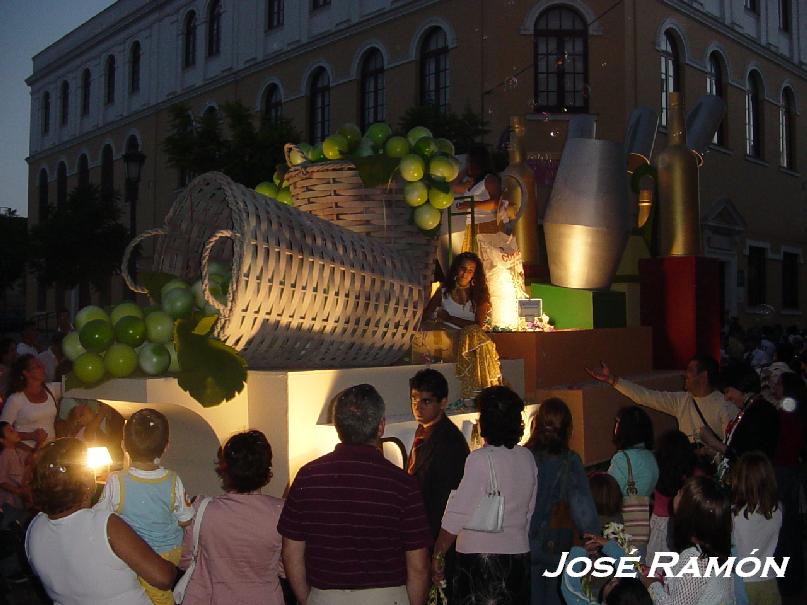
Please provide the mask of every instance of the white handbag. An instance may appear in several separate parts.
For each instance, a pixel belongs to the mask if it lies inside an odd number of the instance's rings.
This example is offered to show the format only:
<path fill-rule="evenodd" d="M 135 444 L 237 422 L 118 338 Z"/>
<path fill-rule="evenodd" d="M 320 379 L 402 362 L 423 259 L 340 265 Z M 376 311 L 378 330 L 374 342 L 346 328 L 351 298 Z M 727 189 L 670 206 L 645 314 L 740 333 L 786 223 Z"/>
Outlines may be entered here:
<path fill-rule="evenodd" d="M 173 596 L 175 604 L 181 604 L 184 598 L 187 587 L 195 569 L 198 556 L 199 542 L 202 518 L 208 503 L 213 499 L 210 497 L 205 497 L 201 502 L 194 518 L 193 527 L 193 536 L 192 559 L 188 567 L 182 576 L 177 582 L 173 589 Z"/>
<path fill-rule="evenodd" d="M 469 521 L 464 527 L 466 529 L 483 532 L 498 533 L 503 531 L 504 503 L 504 497 L 500 493 L 495 471 L 492 460 L 492 456 L 490 452 L 486 452 L 490 471 L 489 482 L 485 493 L 476 507 Z"/>

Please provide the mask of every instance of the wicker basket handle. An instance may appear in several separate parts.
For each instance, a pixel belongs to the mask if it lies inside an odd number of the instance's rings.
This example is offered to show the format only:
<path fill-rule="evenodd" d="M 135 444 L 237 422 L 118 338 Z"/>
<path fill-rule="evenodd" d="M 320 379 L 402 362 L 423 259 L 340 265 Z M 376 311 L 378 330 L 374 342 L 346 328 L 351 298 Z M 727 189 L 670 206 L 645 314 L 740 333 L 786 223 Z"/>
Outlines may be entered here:
<path fill-rule="evenodd" d="M 299 147 L 295 144 L 291 143 L 288 143 L 283 146 L 284 155 L 286 162 L 289 167 L 293 167 L 294 166 L 291 161 L 290 154 L 293 150 L 296 150 L 305 157 L 305 155 Z"/>
<path fill-rule="evenodd" d="M 141 242 L 151 237 L 158 236 L 163 236 L 167 234 L 166 228 L 157 228 L 155 229 L 147 230 L 134 237 L 127 245 L 122 256 L 121 267 L 121 275 L 129 289 L 136 293 L 143 294 L 148 294 L 148 290 L 136 284 L 129 275 L 128 268 L 130 257 L 135 247 Z"/>
<path fill-rule="evenodd" d="M 206 242 L 202 251 L 201 266 L 202 293 L 206 302 L 215 308 L 219 313 L 220 318 L 224 318 L 228 315 L 227 310 L 231 307 L 234 296 L 232 290 L 238 286 L 231 281 L 227 296 L 227 304 L 223 305 L 216 299 L 212 295 L 209 290 L 209 259 L 213 248 L 218 241 L 223 238 L 229 238 L 233 240 L 239 240 L 241 235 L 231 230 L 218 230 Z"/>

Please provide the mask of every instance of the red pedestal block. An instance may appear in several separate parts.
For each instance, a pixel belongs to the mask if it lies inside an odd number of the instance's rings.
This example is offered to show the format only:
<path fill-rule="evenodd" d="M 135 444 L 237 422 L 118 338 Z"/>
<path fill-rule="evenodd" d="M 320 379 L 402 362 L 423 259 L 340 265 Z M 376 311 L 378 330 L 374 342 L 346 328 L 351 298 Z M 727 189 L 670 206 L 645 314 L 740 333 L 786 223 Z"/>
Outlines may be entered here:
<path fill-rule="evenodd" d="M 720 345 L 720 299 L 719 260 L 697 256 L 670 257 L 643 259 L 639 261 L 640 287 L 640 317 L 642 325 L 653 327 L 653 361 L 655 369 L 684 369 L 691 357 L 697 353 L 707 353 L 719 361 Z"/>

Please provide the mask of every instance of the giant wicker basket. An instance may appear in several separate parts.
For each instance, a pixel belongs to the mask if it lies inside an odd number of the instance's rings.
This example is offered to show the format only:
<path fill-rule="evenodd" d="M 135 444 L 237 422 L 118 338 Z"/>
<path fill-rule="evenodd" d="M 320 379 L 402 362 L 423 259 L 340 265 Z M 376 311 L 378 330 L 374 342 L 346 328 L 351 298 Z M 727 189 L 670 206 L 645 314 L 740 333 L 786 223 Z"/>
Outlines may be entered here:
<path fill-rule="evenodd" d="M 285 178 L 297 208 L 320 217 L 347 229 L 381 240 L 398 253 L 409 257 L 418 264 L 422 282 L 424 286 L 432 282 L 437 244 L 437 240 L 424 235 L 410 220 L 411 209 L 405 202 L 401 188 L 395 180 L 382 187 L 367 187 L 363 182 L 354 164 L 346 160 L 332 160 L 313 163 L 307 162 L 289 168 Z M 284 149 L 289 164 L 289 155 L 295 145 L 287 144 Z"/>
<path fill-rule="evenodd" d="M 388 365 L 398 360 L 407 351 L 422 314 L 426 294 L 421 280 L 422 262 L 392 250 L 383 241 L 358 234 L 330 222 L 267 198 L 230 180 L 223 174 L 212 172 L 195 178 L 173 204 L 162 228 L 144 232 L 129 244 L 128 252 L 146 237 L 159 236 L 152 268 L 193 280 L 201 273 L 205 297 L 220 313 L 214 336 L 241 352 L 251 368 L 315 368 Z M 223 306 L 210 295 L 207 274 L 210 260 L 232 259 L 231 286 Z M 126 274 L 124 260 L 124 274 L 129 286 L 144 293 Z"/>

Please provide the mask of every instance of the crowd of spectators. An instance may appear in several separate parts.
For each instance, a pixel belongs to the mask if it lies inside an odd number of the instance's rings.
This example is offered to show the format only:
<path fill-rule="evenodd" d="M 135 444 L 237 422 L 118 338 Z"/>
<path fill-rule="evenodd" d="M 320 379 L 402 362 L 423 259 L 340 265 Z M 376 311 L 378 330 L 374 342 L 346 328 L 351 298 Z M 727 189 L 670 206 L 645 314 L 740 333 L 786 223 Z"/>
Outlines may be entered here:
<path fill-rule="evenodd" d="M 776 603 L 803 590 L 803 531 L 799 506 L 803 490 L 807 393 L 804 341 L 798 331 L 765 329 L 757 342 L 731 324 L 721 364 L 705 355 L 695 355 L 686 368 L 682 392 L 654 392 L 615 375 L 605 363 L 588 373 L 633 401 L 617 412 L 611 431 L 614 453 L 606 470 L 589 473 L 570 444 L 574 429 L 571 409 L 559 398 L 545 399 L 526 423 L 524 401 L 507 386 L 486 387 L 476 398 L 481 447 L 470 452 L 466 439 L 446 415 L 449 385 L 436 369 L 420 370 L 410 381 L 410 400 L 417 431 L 402 469 L 385 459 L 380 444 L 385 428 L 385 403 L 372 385 L 357 385 L 340 392 L 333 401 L 334 425 L 340 441 L 335 450 L 302 466 L 282 500 L 260 492 L 272 479 L 272 447 L 262 432 L 252 430 L 232 436 L 214 455 L 224 494 L 212 497 L 186 495 L 180 476 L 160 463 L 171 434 L 167 419 L 156 410 L 142 409 L 125 421 L 104 404 L 63 399 L 47 372 L 61 364 L 59 346 L 31 353 L 36 340 L 30 332 L 18 342 L 0 338 L 0 361 L 7 387 L 0 416 L 0 521 L 27 527 L 24 553 L 54 603 L 174 603 L 173 587 L 182 585 L 183 603 L 425 604 L 436 603 L 522 605 Z M 703 572 L 711 557 L 722 564 L 730 557 L 790 557 L 785 576 L 655 576 L 642 566 L 634 579 L 575 577 L 561 563 L 577 555 L 591 559 L 625 556 L 633 547 L 647 566 L 658 552 L 679 552 L 678 572 L 692 558 Z M 131 464 L 108 477 L 99 499 L 83 456 L 89 442 L 123 442 Z M 679 428 L 656 437 L 646 407 L 675 415 Z M 188 583 L 176 583 L 190 567 Z"/>

